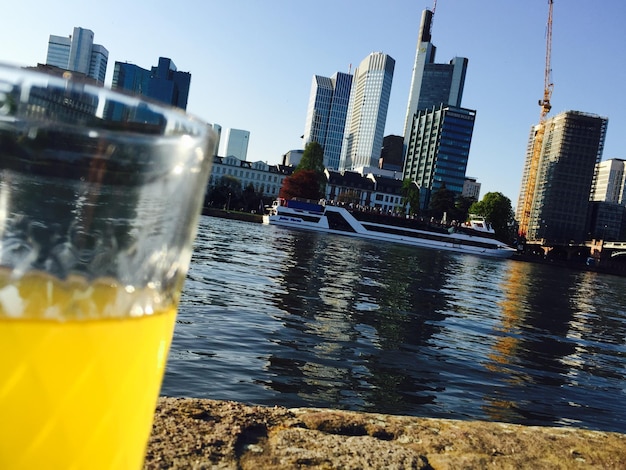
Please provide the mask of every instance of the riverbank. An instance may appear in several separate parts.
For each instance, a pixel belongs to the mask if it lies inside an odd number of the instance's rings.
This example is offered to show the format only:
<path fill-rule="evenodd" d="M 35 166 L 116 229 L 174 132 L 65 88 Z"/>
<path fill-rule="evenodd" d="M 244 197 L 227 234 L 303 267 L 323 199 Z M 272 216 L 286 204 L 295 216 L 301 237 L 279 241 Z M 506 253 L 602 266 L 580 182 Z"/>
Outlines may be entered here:
<path fill-rule="evenodd" d="M 626 263 L 610 263 L 606 261 L 601 265 L 597 266 L 589 266 L 582 260 L 575 260 L 571 261 L 550 259 L 529 254 L 517 253 L 511 259 L 522 262 L 551 265 L 578 271 L 589 271 L 626 277 Z M 203 215 L 255 223 L 263 223 L 263 215 L 257 214 L 204 207 L 202 213 Z"/>
<path fill-rule="evenodd" d="M 251 213 L 236 211 L 206 207 L 202 208 L 202 215 L 204 215 L 234 220 L 239 220 L 248 222 L 259 223 L 263 223 L 263 218 L 262 214 Z"/>
<path fill-rule="evenodd" d="M 456 469 L 480 469 L 489 467 L 503 469 L 575 469 L 598 468 L 609 469 L 626 468 L 626 435 L 562 427 L 530 427 L 502 423 L 422 418 L 321 409 L 250 406 L 235 402 L 161 397 L 155 415 L 155 420 L 145 462 L 145 469 L 330 469 Z"/>

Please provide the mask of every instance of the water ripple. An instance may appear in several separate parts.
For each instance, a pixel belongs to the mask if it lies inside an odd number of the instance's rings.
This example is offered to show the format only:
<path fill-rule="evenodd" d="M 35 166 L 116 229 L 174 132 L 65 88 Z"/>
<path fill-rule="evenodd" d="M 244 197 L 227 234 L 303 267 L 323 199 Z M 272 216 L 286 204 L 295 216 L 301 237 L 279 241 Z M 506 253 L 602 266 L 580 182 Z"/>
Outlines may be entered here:
<path fill-rule="evenodd" d="M 162 394 L 203 397 L 272 405 L 320 406 L 411 415 L 490 420 L 543 425 L 575 425 L 595 429 L 626 432 L 626 370 L 626 279 L 536 265 L 439 252 L 205 217 L 202 221 L 181 305 Z"/>

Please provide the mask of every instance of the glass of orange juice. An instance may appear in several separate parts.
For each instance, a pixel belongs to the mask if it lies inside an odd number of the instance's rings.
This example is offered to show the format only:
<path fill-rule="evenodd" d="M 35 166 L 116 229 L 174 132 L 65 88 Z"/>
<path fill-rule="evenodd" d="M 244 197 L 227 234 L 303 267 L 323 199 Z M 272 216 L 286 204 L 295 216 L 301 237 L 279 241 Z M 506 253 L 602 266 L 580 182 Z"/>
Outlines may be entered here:
<path fill-rule="evenodd" d="M 54 469 L 141 468 L 173 331 L 179 296 L 191 257 L 192 246 L 217 139 L 209 125 L 180 111 L 89 84 L 65 74 L 62 78 L 0 64 L 0 469 Z"/>

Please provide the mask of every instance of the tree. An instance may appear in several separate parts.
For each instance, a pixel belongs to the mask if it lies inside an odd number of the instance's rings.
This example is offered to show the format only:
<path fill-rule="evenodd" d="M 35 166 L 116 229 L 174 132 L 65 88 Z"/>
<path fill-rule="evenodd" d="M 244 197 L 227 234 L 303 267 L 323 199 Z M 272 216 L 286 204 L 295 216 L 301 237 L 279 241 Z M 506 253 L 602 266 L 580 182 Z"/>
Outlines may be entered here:
<path fill-rule="evenodd" d="M 249 183 L 244 190 L 242 194 L 242 203 L 243 207 L 246 212 L 258 211 L 261 206 L 261 212 L 263 206 L 262 197 L 262 193 L 256 191 L 252 183 Z"/>
<path fill-rule="evenodd" d="M 325 168 L 323 162 L 324 152 L 322 146 L 317 142 L 309 142 L 305 147 L 302 157 L 294 172 L 295 173 L 304 170 L 312 170 L 319 174 L 323 174 Z"/>
<path fill-rule="evenodd" d="M 323 156 L 323 149 L 319 143 L 315 142 L 311 142 L 306 145 L 300 162 L 295 169 L 293 174 L 285 178 L 278 196 L 287 199 L 296 197 L 315 200 L 323 198 L 325 193 L 326 177 L 324 173 Z"/>
<path fill-rule="evenodd" d="M 208 205 L 230 209 L 241 205 L 242 195 L 242 185 L 239 179 L 236 178 L 231 175 L 224 175 L 219 179 L 217 184 L 211 189 L 206 198 Z"/>
<path fill-rule="evenodd" d="M 338 195 L 337 200 L 339 203 L 350 204 L 360 204 L 360 196 L 358 192 L 354 190 L 347 190 L 342 192 Z"/>
<path fill-rule="evenodd" d="M 433 192 L 429 206 L 433 216 L 439 219 L 442 218 L 445 212 L 450 220 L 455 210 L 455 194 L 453 191 L 446 188 L 444 183 L 442 187 Z"/>
<path fill-rule="evenodd" d="M 403 180 L 401 189 L 402 201 L 404 208 L 405 213 L 407 204 L 409 205 L 409 215 L 416 215 L 419 213 L 420 203 L 420 195 L 419 188 L 417 183 L 408 178 Z"/>
<path fill-rule="evenodd" d="M 457 196 L 455 202 L 455 207 L 454 220 L 461 222 L 467 220 L 469 213 L 469 209 L 475 201 L 473 198 L 462 196 Z"/>
<path fill-rule="evenodd" d="M 515 236 L 513 228 L 515 220 L 510 199 L 499 192 L 492 192 L 485 194 L 482 200 L 473 204 L 469 210 L 470 214 L 474 214 L 482 216 L 491 223 L 498 239 L 507 242 L 511 242 Z"/>
<path fill-rule="evenodd" d="M 320 190 L 319 176 L 314 170 L 301 170 L 284 179 L 278 196 L 285 199 L 289 199 L 297 197 L 317 201 L 323 197 L 323 194 Z"/>

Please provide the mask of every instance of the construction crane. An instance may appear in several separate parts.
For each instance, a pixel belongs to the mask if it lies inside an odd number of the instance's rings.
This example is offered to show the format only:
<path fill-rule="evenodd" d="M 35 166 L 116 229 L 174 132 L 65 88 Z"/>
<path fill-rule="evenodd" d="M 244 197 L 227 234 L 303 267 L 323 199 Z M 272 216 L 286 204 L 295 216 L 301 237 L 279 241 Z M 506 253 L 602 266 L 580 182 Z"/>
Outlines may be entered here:
<path fill-rule="evenodd" d="M 546 54 L 544 76 L 544 91 L 543 98 L 538 103 L 541 108 L 539 124 L 535 129 L 534 142 L 523 194 L 521 217 L 519 221 L 519 230 L 518 232 L 521 237 L 526 237 L 528 232 L 531 212 L 535 194 L 537 175 L 542 149 L 545 131 L 545 125 L 546 117 L 551 109 L 551 97 L 554 85 L 551 80 L 551 55 L 552 33 L 553 0 L 548 0 L 549 5 L 546 38 Z"/>

